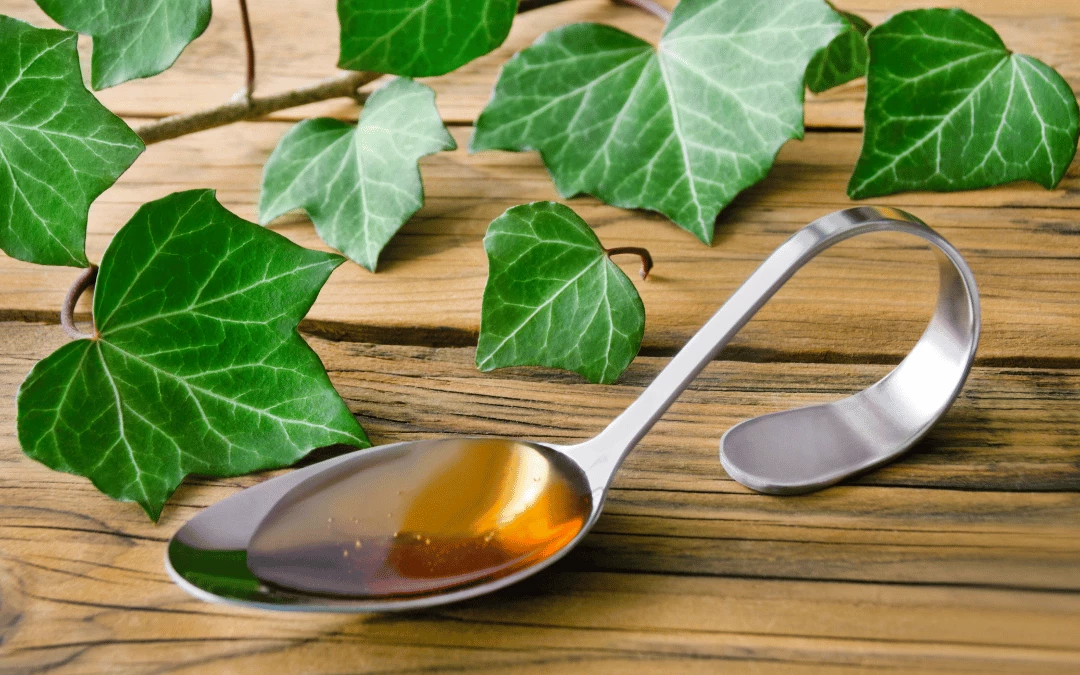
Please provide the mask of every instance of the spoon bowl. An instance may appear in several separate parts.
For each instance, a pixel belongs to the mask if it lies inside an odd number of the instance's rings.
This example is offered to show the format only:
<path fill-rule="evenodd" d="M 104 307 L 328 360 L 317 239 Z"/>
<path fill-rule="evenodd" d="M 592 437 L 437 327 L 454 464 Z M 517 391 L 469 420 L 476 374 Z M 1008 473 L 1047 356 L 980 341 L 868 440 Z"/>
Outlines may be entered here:
<path fill-rule="evenodd" d="M 495 437 L 442 439 L 392 444 L 353 452 L 284 475 L 233 495 L 192 518 L 171 540 L 166 563 L 173 580 L 201 599 L 265 608 L 349 612 L 417 608 L 472 597 L 510 584 L 554 562 L 571 549 L 598 517 L 601 505 L 587 476 L 560 446 Z"/>
<path fill-rule="evenodd" d="M 571 550 L 596 522 L 612 479 L 625 457 L 695 377 L 768 300 L 803 265 L 831 245 L 860 234 L 879 231 L 905 232 L 926 240 L 939 255 L 940 288 L 937 307 L 926 331 L 903 362 L 876 384 L 841 401 L 763 416 L 734 426 L 721 440 L 721 461 L 731 477 L 760 492 L 793 493 L 819 489 L 898 457 L 922 437 L 955 400 L 972 365 L 979 334 L 979 303 L 974 278 L 965 261 L 951 245 L 915 217 L 894 209 L 863 207 L 832 213 L 801 229 L 774 252 L 689 341 L 630 406 L 596 437 L 573 447 L 496 438 L 464 438 L 401 443 L 348 453 L 261 483 L 202 511 L 177 532 L 168 546 L 167 569 L 179 585 L 202 599 L 271 609 L 350 612 L 416 608 L 457 601 L 501 588 L 545 568 Z"/>
<path fill-rule="evenodd" d="M 247 548 L 247 565 L 259 579 L 290 589 L 322 594 L 377 598 L 419 598 L 496 581 L 537 565 L 559 553 L 582 531 L 592 516 L 592 494 L 586 476 L 574 462 L 554 448 L 510 439 L 466 438 L 418 442 L 359 454 L 330 471 L 308 478 L 278 501 L 255 529 Z"/>

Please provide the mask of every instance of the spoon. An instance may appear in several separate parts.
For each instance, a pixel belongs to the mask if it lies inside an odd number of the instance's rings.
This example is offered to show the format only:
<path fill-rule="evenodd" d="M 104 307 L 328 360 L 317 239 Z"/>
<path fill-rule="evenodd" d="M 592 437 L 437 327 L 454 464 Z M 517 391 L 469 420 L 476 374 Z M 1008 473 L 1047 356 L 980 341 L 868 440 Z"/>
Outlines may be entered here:
<path fill-rule="evenodd" d="M 640 397 L 595 438 L 572 446 L 494 438 L 458 438 L 399 443 L 349 453 L 292 472 L 243 491 L 202 511 L 177 532 L 168 545 L 167 567 L 174 580 L 193 595 L 206 600 L 267 609 L 348 612 L 410 609 L 457 601 L 505 587 L 550 565 L 574 547 L 598 519 L 610 482 L 625 457 L 677 397 L 754 314 L 803 265 L 832 244 L 866 232 L 891 231 L 912 234 L 930 243 L 939 258 L 939 292 L 936 310 L 920 341 L 895 369 L 870 388 L 836 402 L 766 415 L 736 425 L 721 438 L 720 459 L 731 477 L 753 489 L 776 494 L 816 490 L 894 459 L 922 437 L 958 396 L 974 357 L 980 326 L 979 303 L 973 275 L 962 257 L 949 243 L 915 217 L 895 209 L 862 207 L 832 213 L 801 229 L 774 252 L 667 365 Z"/>

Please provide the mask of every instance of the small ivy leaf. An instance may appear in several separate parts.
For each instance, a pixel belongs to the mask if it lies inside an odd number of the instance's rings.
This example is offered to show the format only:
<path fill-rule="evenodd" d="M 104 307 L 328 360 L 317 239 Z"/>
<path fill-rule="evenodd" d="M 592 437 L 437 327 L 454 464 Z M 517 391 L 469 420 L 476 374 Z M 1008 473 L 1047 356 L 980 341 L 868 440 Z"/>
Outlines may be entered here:
<path fill-rule="evenodd" d="M 177 193 L 142 206 L 115 237 L 103 257 L 93 301 L 98 336 L 69 343 L 35 365 L 18 393 L 18 437 L 26 455 L 54 469 L 87 477 L 103 492 L 116 499 L 136 502 L 156 521 L 166 499 L 189 472 L 222 477 L 289 465 L 317 447 L 340 443 L 367 448 L 367 437 L 334 389 L 318 357 L 295 330 L 341 257 L 301 248 L 280 235 L 240 219 L 221 206 L 209 189 Z"/>
<path fill-rule="evenodd" d="M 340 26 L 340 68 L 361 71 L 365 70 L 411 77 L 432 76 L 445 74 L 497 48 L 507 38 L 518 4 L 517 0 L 471 0 L 464 2 L 453 0 L 338 0 L 337 8 Z"/>
<path fill-rule="evenodd" d="M 850 81 L 866 75 L 868 60 L 868 50 L 865 36 L 872 26 L 866 20 L 854 14 L 842 11 L 837 11 L 846 23 L 844 30 L 831 41 L 826 47 L 815 54 L 808 65 L 806 73 L 806 85 L 813 93 L 820 93 Z"/>
<path fill-rule="evenodd" d="M 125 171 L 145 148 L 141 140 L 124 122 L 106 109 L 83 85 L 76 48 L 77 36 L 69 31 L 41 29 L 0 14 L 0 130 L 0 248 L 14 258 L 40 264 L 85 267 L 89 264 L 84 251 L 89 205 Z"/>
<path fill-rule="evenodd" d="M 265 166 L 259 209 L 259 222 L 266 224 L 288 211 L 302 207 L 313 221 L 322 240 L 374 273 L 380 252 L 399 229 L 423 204 L 423 190 L 417 162 L 422 157 L 439 151 L 456 149 L 456 144 L 444 126 L 434 105 L 434 92 L 426 86 L 400 77 L 372 94 L 364 106 L 358 126 L 325 117 L 300 122 L 284 136 Z"/>
<path fill-rule="evenodd" d="M 782 144 L 803 134 L 804 73 L 810 58 L 844 28 L 842 20 L 823 0 L 795 0 L 779 3 L 752 0 L 683 0 L 676 7 L 657 48 L 618 29 L 596 24 L 574 24 L 548 32 L 505 64 L 491 100 L 478 120 L 470 149 L 539 150 L 561 196 L 589 193 L 614 206 L 657 210 L 707 244 L 712 240 L 716 216 L 739 192 L 766 176 Z"/>
<path fill-rule="evenodd" d="M 211 18 L 211 0 L 74 0 L 35 0 L 44 12 L 62 26 L 92 37 L 91 79 L 94 89 L 101 90 L 133 79 L 148 77 L 161 73 L 173 64 L 187 45 L 203 33 Z"/>
<path fill-rule="evenodd" d="M 483 242 L 489 258 L 489 276 L 484 292 L 476 364 L 483 371 L 514 365 L 537 365 L 573 370 L 594 383 L 613 383 L 638 353 L 644 330 L 645 315 L 643 304 L 631 280 L 611 261 L 592 229 L 569 207 L 551 202 L 537 202 L 511 208 L 491 223 Z"/>
<path fill-rule="evenodd" d="M 951 191 L 987 187 L 1026 178 L 1051 189 L 1063 178 L 1077 150 L 1079 118 L 1077 99 L 1063 78 L 1048 66 L 1032 57 L 1011 53 L 991 27 L 962 10 L 929 9 L 901 12 L 868 33 L 870 53 L 863 148 L 847 190 L 854 200 L 909 190 Z"/>

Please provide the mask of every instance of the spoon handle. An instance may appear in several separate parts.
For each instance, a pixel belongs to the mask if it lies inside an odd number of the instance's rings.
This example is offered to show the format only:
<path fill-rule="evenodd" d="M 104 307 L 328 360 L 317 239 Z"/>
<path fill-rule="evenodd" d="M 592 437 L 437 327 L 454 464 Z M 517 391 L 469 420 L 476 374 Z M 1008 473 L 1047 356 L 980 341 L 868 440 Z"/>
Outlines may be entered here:
<path fill-rule="evenodd" d="M 640 396 L 596 438 L 568 450 L 584 467 L 594 485 L 605 485 L 624 457 L 648 431 L 675 400 L 717 354 L 775 293 L 789 279 L 804 265 L 824 250 L 839 242 L 866 232 L 896 231 L 914 234 L 928 241 L 941 251 L 963 278 L 964 285 L 974 290 L 974 278 L 959 253 L 939 235 L 915 217 L 900 210 L 882 207 L 858 207 L 832 213 L 805 226 L 777 248 L 672 359 Z M 977 292 L 973 299 L 975 322 L 979 321 Z M 979 334 L 977 324 L 973 334 Z"/>

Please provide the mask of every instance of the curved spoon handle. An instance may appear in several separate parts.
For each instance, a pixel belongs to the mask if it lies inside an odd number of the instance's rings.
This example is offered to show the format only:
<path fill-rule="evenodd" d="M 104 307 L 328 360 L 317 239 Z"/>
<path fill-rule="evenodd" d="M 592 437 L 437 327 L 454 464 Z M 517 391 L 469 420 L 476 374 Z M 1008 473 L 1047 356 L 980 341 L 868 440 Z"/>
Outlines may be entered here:
<path fill-rule="evenodd" d="M 947 409 L 961 389 L 974 359 L 980 330 L 980 307 L 974 276 L 964 259 L 946 240 L 914 216 L 893 208 L 860 207 L 834 212 L 807 225 L 778 247 L 697 333 L 684 346 L 639 397 L 596 438 L 568 451 L 583 464 L 594 487 L 605 486 L 621 461 L 697 375 L 790 277 L 819 253 L 837 243 L 860 234 L 884 231 L 907 232 L 928 241 L 939 255 L 940 288 L 936 310 L 926 331 L 904 361 L 882 380 L 855 396 L 830 404 L 763 416 L 731 428 L 722 441 L 721 458 L 731 477 L 756 490 L 777 493 L 803 492 L 821 488 L 893 458 L 916 442 Z"/>

